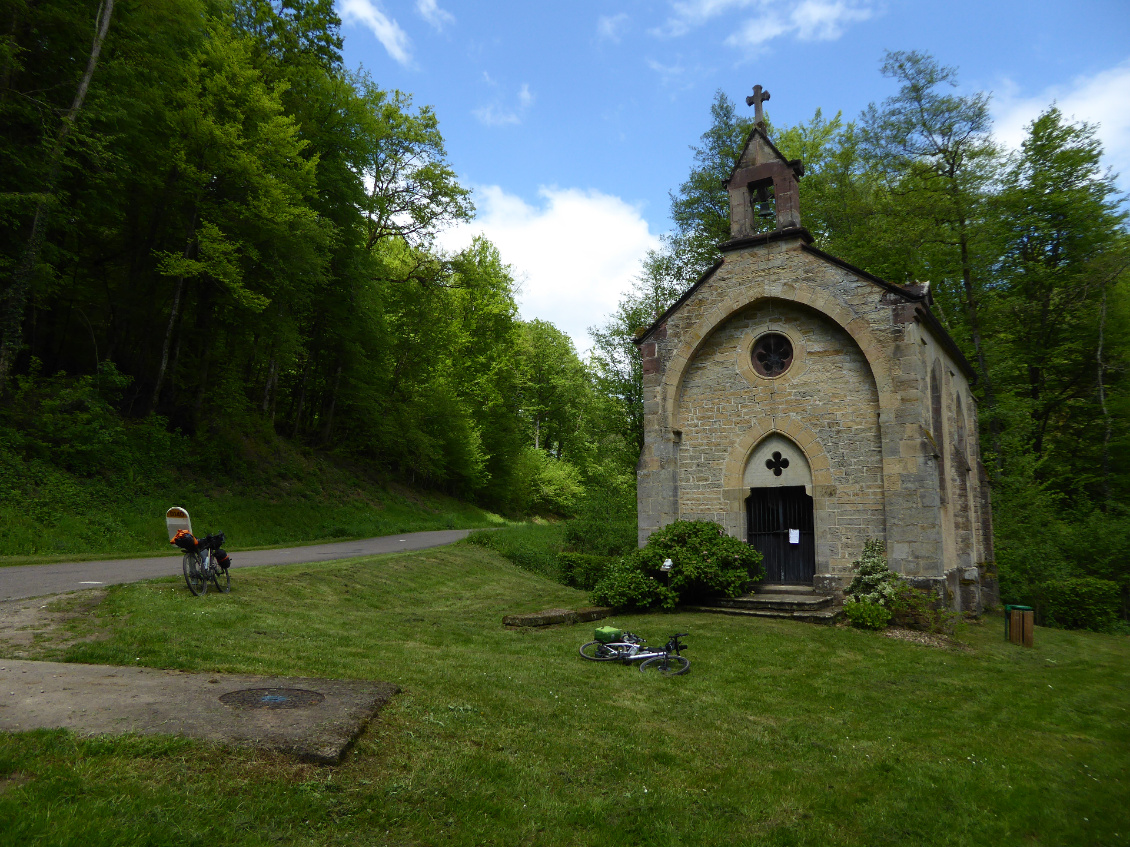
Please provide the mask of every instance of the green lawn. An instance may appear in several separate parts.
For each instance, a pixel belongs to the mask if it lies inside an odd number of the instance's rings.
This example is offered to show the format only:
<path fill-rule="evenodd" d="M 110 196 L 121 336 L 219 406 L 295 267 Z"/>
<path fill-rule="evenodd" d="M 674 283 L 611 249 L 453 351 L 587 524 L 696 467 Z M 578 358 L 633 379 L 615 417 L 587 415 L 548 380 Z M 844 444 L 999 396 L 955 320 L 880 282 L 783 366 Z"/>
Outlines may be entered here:
<path fill-rule="evenodd" d="M 687 631 L 692 670 L 680 678 L 649 678 L 632 668 L 584 661 L 575 652 L 593 625 L 512 632 L 500 626 L 503 613 L 586 604 L 586 596 L 515 567 L 488 549 L 464 545 L 407 555 L 235 572 L 231 595 L 194 598 L 174 578 L 112 589 L 99 612 L 112 637 L 70 649 L 61 659 L 181 669 L 380 679 L 403 688 L 339 767 L 318 768 L 275 755 L 175 739 L 77 739 L 63 732 L 0 736 L 0 845 L 178 844 L 631 845 L 1130 844 L 1130 639 L 1038 628 L 1032 651 L 1005 643 L 999 617 L 963 630 L 964 651 L 929 648 L 851 629 L 697 614 L 620 616 L 614 622 L 659 643 L 673 631 Z"/>
<path fill-rule="evenodd" d="M 334 497 L 280 491 L 271 497 L 262 492 L 243 494 L 230 491 L 201 492 L 197 488 L 124 498 L 69 511 L 15 503 L 0 503 L 0 566 L 162 555 L 176 552 L 168 542 L 164 515 L 169 506 L 182 505 L 190 511 L 194 532 L 201 536 L 212 531 L 225 531 L 228 542 L 225 548 L 234 551 L 319 543 L 419 531 L 493 527 L 508 524 L 503 518 L 467 503 L 435 493 L 383 491 L 369 487 L 352 493 L 337 491 Z M 51 511 L 50 521 L 39 512 Z"/>

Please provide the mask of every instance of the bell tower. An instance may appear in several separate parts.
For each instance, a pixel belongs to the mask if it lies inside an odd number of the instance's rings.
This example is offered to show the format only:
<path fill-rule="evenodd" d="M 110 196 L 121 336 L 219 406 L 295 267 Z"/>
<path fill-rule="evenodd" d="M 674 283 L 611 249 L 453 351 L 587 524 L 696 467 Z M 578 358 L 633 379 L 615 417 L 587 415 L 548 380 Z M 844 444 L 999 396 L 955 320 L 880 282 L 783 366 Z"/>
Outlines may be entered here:
<path fill-rule="evenodd" d="M 801 228 L 798 182 L 804 171 L 802 160 L 786 160 L 767 135 L 762 103 L 770 98 L 770 93 L 757 84 L 752 95 L 746 98 L 747 104 L 755 107 L 755 124 L 726 185 L 729 193 L 731 220 L 731 239 L 741 239 L 769 231 L 779 231 Z"/>

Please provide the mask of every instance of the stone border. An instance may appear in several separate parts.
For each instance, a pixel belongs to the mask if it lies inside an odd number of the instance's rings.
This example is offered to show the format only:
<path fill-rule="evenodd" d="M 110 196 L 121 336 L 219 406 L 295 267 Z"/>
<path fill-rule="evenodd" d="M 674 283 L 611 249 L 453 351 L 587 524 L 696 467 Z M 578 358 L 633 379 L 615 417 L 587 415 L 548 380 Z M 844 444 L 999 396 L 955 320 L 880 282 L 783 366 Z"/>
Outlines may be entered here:
<path fill-rule="evenodd" d="M 538 612 L 521 614 L 507 615 L 503 617 L 503 625 L 510 628 L 543 627 L 564 624 L 573 624 L 594 621 L 609 617 L 615 611 L 609 607 L 586 607 L 577 610 L 555 609 L 549 609 Z"/>

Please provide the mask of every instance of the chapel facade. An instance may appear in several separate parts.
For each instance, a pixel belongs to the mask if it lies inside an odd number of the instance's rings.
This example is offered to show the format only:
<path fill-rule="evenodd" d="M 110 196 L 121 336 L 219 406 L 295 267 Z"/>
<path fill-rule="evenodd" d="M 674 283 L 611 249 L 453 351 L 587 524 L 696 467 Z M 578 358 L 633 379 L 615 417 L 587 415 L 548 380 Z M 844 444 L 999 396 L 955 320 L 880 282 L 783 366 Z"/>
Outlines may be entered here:
<path fill-rule="evenodd" d="M 720 246 L 722 257 L 686 294 L 635 339 L 642 358 L 645 442 L 637 468 L 639 544 L 657 529 L 676 520 L 711 520 L 764 553 L 765 583 L 808 586 L 823 594 L 842 596 L 867 539 L 883 540 L 890 568 L 955 610 L 975 613 L 996 600 L 988 477 L 980 458 L 972 368 L 931 310 L 929 284 L 893 285 L 813 247 L 813 237 L 801 225 L 798 186 L 804 164 L 786 160 L 765 133 L 758 88 L 748 101 L 758 106 L 758 120 L 729 179 L 731 238 Z"/>

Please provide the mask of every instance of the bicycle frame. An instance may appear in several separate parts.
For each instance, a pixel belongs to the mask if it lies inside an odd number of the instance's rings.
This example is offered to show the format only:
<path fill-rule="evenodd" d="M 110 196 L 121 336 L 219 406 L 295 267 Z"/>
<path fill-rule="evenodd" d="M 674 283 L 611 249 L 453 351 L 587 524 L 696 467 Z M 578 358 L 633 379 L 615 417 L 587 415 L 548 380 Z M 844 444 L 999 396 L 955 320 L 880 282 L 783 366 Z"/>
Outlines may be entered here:
<path fill-rule="evenodd" d="M 686 647 L 677 640 L 687 633 L 680 633 L 671 637 L 663 648 L 647 648 L 643 646 L 643 642 L 639 640 L 634 641 L 630 640 L 611 642 L 605 645 L 609 649 L 614 650 L 620 654 L 617 658 L 625 664 L 637 661 L 642 661 L 652 658 L 666 656 L 672 654 L 681 655 L 680 651 Z"/>

